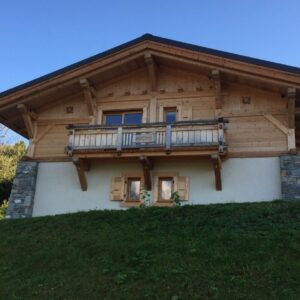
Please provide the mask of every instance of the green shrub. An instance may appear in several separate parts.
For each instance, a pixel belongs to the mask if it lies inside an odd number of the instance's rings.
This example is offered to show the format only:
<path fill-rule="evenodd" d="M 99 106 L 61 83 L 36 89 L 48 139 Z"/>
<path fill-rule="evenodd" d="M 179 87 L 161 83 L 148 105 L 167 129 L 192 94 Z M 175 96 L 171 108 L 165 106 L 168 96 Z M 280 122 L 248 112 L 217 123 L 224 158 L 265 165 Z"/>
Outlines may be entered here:
<path fill-rule="evenodd" d="M 8 201 L 6 200 L 4 200 L 2 204 L 0 206 L 0 220 L 4 219 L 6 214 L 6 212 L 8 205 Z"/>

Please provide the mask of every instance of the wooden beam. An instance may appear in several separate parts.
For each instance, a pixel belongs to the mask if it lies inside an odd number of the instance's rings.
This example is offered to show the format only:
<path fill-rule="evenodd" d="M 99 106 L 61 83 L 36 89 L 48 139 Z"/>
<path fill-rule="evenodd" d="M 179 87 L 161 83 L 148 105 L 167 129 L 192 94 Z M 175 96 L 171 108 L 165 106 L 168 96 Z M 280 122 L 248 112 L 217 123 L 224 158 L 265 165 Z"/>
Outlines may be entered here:
<path fill-rule="evenodd" d="M 288 126 L 290 129 L 294 129 L 295 127 L 295 111 L 296 93 L 296 88 L 290 87 L 287 92 L 288 98 Z"/>
<path fill-rule="evenodd" d="M 87 191 L 87 187 L 88 187 L 87 181 L 85 175 L 85 171 L 88 170 L 88 165 L 86 160 L 81 158 L 73 158 L 73 162 L 76 168 L 80 184 L 82 192 L 83 191 Z"/>
<path fill-rule="evenodd" d="M 293 152 L 296 147 L 295 134 L 295 129 L 291 128 L 288 128 L 281 122 L 276 118 L 270 114 L 264 114 L 264 117 L 268 120 L 275 126 L 285 134 L 287 135 L 287 142 L 288 150 Z"/>
<path fill-rule="evenodd" d="M 85 79 L 80 79 L 80 84 L 83 89 L 84 97 L 90 117 L 94 118 L 93 119 L 91 123 L 95 123 L 95 122 L 97 119 L 97 113 L 96 96 L 96 92 L 94 88 L 93 88 L 88 80 L 84 78 Z"/>
<path fill-rule="evenodd" d="M 144 57 L 145 57 L 146 64 L 147 66 L 149 79 L 151 92 L 152 91 L 157 91 L 158 72 L 157 64 L 156 63 L 153 57 L 150 53 L 146 53 Z"/>
<path fill-rule="evenodd" d="M 221 169 L 221 160 L 219 155 L 211 155 L 211 158 L 214 170 L 215 178 L 215 183 L 216 189 L 217 191 L 221 191 L 222 189 Z"/>
<path fill-rule="evenodd" d="M 30 139 L 33 138 L 34 132 L 34 128 L 32 120 L 28 107 L 24 104 L 18 104 L 17 107 L 20 112 L 21 112 L 24 123 L 28 134 L 28 136 Z"/>
<path fill-rule="evenodd" d="M 220 72 L 219 70 L 212 70 L 211 73 L 211 77 L 213 82 L 215 93 L 215 108 L 217 109 L 221 109 L 222 107 L 221 89 L 221 85 Z"/>
<path fill-rule="evenodd" d="M 146 156 L 140 156 L 140 158 L 139 158 L 142 165 L 143 171 L 144 181 L 146 190 L 151 190 L 152 188 L 151 177 L 150 170 L 154 169 L 153 168 L 153 163 L 151 159 Z"/>

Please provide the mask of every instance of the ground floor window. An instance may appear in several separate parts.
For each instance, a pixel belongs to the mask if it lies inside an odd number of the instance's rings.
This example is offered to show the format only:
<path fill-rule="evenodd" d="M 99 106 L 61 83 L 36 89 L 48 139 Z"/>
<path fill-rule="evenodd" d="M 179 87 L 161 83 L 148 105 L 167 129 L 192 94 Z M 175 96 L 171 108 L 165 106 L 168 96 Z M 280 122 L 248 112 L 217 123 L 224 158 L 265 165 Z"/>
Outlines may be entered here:
<path fill-rule="evenodd" d="M 170 201 L 172 197 L 172 193 L 174 192 L 174 178 L 172 177 L 159 177 L 159 191 L 158 200 L 161 201 Z"/>
<path fill-rule="evenodd" d="M 141 178 L 128 178 L 127 181 L 127 194 L 126 201 L 140 201 L 141 183 Z"/>

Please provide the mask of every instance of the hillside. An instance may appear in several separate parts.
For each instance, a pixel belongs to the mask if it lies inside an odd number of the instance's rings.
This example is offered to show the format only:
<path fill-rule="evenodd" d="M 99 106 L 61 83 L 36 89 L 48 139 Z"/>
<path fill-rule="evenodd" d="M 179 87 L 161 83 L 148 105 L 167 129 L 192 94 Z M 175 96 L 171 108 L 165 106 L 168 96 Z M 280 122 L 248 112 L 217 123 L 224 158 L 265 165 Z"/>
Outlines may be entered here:
<path fill-rule="evenodd" d="M 271 203 L 233 204 L 163 208 L 132 209 L 125 211 L 96 211 L 66 215 L 19 220 L 0 220 L 0 299 L 202 299 L 300 299 L 300 202 L 283 202 L 277 201 Z"/>

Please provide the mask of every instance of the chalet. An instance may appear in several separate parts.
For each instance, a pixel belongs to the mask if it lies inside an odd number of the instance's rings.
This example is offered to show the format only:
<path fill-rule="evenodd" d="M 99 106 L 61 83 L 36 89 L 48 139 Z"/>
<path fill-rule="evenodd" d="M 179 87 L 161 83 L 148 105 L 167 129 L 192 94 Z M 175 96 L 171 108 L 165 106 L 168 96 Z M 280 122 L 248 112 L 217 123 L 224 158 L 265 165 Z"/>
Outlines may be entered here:
<path fill-rule="evenodd" d="M 300 199 L 300 160 L 296 149 L 300 142 L 300 129 L 298 93 L 300 88 L 300 68 L 275 63 L 197 46 L 146 34 L 134 40 L 1 93 L 0 98 L 0 122 L 30 140 L 27 155 L 19 164 L 10 199 L 7 217 L 12 218 L 47 215 L 98 209 L 122 209 L 147 203 L 151 205 L 164 206 L 173 205 L 172 193 L 177 192 L 183 204 L 200 204 L 233 202 L 266 201 L 283 198 Z"/>

